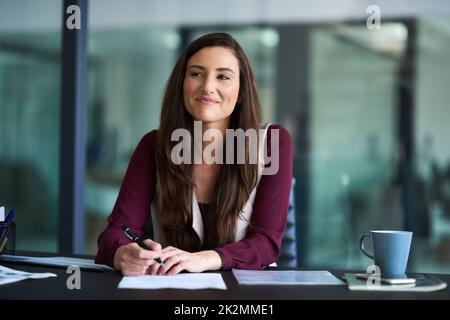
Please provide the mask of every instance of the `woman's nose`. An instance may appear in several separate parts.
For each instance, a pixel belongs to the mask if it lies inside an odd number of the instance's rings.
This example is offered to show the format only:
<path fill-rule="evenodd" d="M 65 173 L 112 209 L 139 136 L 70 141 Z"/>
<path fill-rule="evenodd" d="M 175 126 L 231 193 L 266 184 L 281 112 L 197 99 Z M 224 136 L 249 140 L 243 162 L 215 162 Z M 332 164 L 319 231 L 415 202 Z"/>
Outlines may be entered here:
<path fill-rule="evenodd" d="M 209 78 L 206 78 L 203 84 L 203 91 L 208 94 L 214 93 L 215 91 L 215 84 L 214 80 L 208 77 Z"/>

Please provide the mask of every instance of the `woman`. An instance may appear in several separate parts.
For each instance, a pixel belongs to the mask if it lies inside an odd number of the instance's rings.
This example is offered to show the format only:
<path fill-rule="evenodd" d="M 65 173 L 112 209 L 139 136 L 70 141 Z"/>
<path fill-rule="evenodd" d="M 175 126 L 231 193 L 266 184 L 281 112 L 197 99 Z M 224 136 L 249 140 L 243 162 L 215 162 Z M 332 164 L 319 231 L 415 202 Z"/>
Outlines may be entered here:
<path fill-rule="evenodd" d="M 162 105 L 159 130 L 150 132 L 142 138 L 132 157 L 114 208 L 108 219 L 109 224 L 99 238 L 96 262 L 113 266 L 125 275 L 164 274 L 176 274 L 182 271 L 195 272 L 232 268 L 251 269 L 261 269 L 277 260 L 286 223 L 292 174 L 292 145 L 288 132 L 279 125 L 261 126 L 260 107 L 254 75 L 248 60 L 239 44 L 229 34 L 215 33 L 203 36 L 190 44 L 180 56 L 168 81 Z M 180 163 L 174 157 L 177 144 L 172 134 L 180 129 L 195 136 L 200 122 L 201 133 L 214 132 L 225 138 L 231 128 L 242 133 L 258 129 L 261 134 L 256 142 L 258 155 L 257 163 L 250 161 L 255 141 L 249 138 L 245 140 L 245 148 L 232 146 L 231 150 L 227 139 L 225 148 L 218 137 L 204 140 L 196 147 L 189 146 L 179 155 L 185 159 L 193 159 L 191 151 L 200 151 L 200 160 L 206 160 L 208 154 L 216 157 L 227 155 L 227 161 L 187 161 Z M 150 218 L 153 223 L 154 239 L 144 241 L 149 250 L 143 249 L 124 235 L 120 226 L 126 224 L 140 237 L 144 235 L 145 227 Z M 267 148 L 266 159 L 276 152 L 279 156 L 278 171 L 264 175 L 264 142 Z M 156 258 L 162 259 L 163 264 L 155 263 Z M 239 156 L 245 159 L 245 163 L 238 161 Z"/>

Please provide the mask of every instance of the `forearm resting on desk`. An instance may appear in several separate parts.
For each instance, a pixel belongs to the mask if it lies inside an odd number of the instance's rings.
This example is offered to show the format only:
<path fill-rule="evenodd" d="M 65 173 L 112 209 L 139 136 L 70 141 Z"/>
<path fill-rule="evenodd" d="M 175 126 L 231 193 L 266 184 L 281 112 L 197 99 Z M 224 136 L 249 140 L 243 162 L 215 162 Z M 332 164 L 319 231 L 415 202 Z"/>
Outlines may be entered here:
<path fill-rule="evenodd" d="M 205 261 L 207 268 L 204 270 L 219 270 L 222 266 L 222 260 L 219 254 L 214 250 L 208 250 L 204 251 L 201 251 L 197 253 L 205 259 Z"/>

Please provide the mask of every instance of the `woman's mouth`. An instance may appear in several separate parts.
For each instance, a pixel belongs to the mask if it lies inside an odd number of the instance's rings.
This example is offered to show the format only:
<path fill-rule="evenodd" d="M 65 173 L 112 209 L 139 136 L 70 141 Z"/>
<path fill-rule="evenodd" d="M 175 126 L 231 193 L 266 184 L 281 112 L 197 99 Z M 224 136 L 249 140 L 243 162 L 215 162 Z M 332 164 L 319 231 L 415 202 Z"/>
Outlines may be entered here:
<path fill-rule="evenodd" d="M 213 98 L 206 96 L 202 96 L 195 99 L 196 100 L 201 103 L 204 104 L 209 105 L 219 103 L 219 101 Z"/>

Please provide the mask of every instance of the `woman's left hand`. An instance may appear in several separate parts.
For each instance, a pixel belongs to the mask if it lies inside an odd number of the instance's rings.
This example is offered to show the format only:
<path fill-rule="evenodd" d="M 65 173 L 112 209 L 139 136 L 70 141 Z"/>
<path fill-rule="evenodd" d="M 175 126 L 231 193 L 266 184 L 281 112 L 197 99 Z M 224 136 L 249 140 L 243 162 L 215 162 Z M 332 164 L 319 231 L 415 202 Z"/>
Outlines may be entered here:
<path fill-rule="evenodd" d="M 170 246 L 163 249 L 160 257 L 164 264 L 164 266 L 156 264 L 149 267 L 149 273 L 152 274 L 165 275 L 163 274 L 174 275 L 184 271 L 192 272 L 196 273 L 208 270 L 218 270 L 221 266 L 221 259 L 217 252 L 213 250 L 208 250 L 192 253 Z"/>

